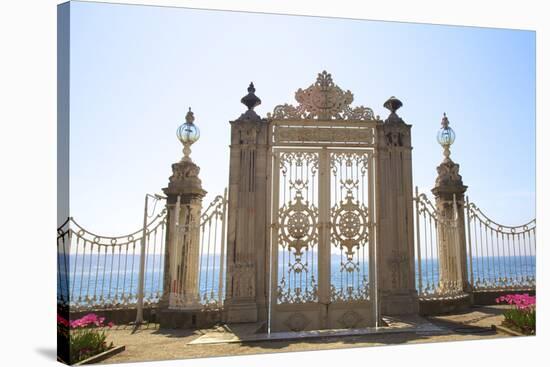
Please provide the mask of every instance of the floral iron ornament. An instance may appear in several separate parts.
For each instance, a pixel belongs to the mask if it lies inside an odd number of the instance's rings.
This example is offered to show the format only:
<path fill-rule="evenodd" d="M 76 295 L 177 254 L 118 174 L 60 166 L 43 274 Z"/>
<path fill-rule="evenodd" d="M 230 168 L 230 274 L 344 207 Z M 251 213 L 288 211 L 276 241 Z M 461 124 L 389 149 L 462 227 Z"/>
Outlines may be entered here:
<path fill-rule="evenodd" d="M 295 98 L 298 104 L 297 106 L 287 104 L 275 106 L 273 114 L 268 114 L 268 118 L 288 120 L 296 119 L 341 120 L 379 120 L 375 117 L 372 108 L 361 106 L 353 108 L 350 106 L 354 98 L 350 90 L 344 91 L 334 83 L 330 73 L 324 71 L 319 73 L 316 82 L 304 90 L 300 88 L 295 92 Z"/>

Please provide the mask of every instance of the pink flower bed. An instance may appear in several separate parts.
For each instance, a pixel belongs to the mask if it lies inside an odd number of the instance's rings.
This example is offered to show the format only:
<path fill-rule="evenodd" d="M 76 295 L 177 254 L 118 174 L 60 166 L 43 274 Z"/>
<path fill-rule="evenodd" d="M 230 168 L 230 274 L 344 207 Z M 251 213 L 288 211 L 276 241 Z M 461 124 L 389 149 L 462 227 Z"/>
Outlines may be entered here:
<path fill-rule="evenodd" d="M 104 327 L 113 327 L 113 322 L 105 323 L 105 317 L 101 317 L 95 314 L 91 313 L 79 319 L 69 321 L 58 314 L 57 316 L 58 334 L 58 343 L 67 343 L 69 347 L 70 364 L 78 362 L 109 349 L 113 347 L 113 343 L 107 343 L 105 331 L 97 329 Z"/>
<path fill-rule="evenodd" d="M 536 330 L 536 296 L 531 296 L 528 294 L 512 294 L 499 297 L 496 299 L 496 303 L 505 303 L 513 307 L 509 310 L 505 310 L 504 315 L 505 319 L 503 324 L 507 325 L 519 330 L 523 333 L 528 335 L 530 334 L 534 334 Z"/>

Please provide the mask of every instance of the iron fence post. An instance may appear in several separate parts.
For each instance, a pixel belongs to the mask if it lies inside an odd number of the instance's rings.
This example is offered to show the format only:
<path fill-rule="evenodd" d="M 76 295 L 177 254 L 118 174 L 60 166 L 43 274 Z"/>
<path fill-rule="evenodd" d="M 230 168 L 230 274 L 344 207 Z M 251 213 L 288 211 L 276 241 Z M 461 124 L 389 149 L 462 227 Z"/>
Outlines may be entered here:
<path fill-rule="evenodd" d="M 466 197 L 466 204 L 464 209 L 467 220 L 468 243 L 469 261 L 470 265 L 469 269 L 470 277 L 470 288 L 473 292 L 474 286 L 474 282 L 473 261 L 472 251 L 471 236 L 471 219 L 469 213 L 470 208 L 469 203 L 469 199 L 467 195 Z"/>
<path fill-rule="evenodd" d="M 421 248 L 420 231 L 419 201 L 418 185 L 415 188 L 415 195 L 414 202 L 415 200 L 416 228 L 417 251 L 418 271 L 419 275 L 418 278 L 419 296 L 422 295 L 422 289 L 423 291 L 422 282 Z"/>
<path fill-rule="evenodd" d="M 225 255 L 225 238 L 226 233 L 225 232 L 226 225 L 227 193 L 227 187 L 224 190 L 223 202 L 222 217 L 222 226 L 221 241 L 220 258 L 219 262 L 220 266 L 219 274 L 218 291 L 218 297 L 219 307 L 221 307 L 223 303 L 223 282 Z"/>
<path fill-rule="evenodd" d="M 143 224 L 141 244 L 140 259 L 139 277 L 138 284 L 137 307 L 136 324 L 140 324 L 143 323 L 143 308 L 144 288 L 145 266 L 145 258 L 146 234 L 147 222 L 148 200 L 148 194 L 146 194 L 145 197 Z"/>

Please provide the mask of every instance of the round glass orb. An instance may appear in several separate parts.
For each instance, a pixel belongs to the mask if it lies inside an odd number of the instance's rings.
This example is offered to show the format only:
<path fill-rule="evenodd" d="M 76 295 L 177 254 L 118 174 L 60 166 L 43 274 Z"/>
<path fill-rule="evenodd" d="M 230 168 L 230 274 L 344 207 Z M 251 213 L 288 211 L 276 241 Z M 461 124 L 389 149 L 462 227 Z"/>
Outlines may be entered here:
<path fill-rule="evenodd" d="M 200 135 L 200 131 L 198 127 L 192 122 L 186 122 L 180 126 L 177 130 L 177 137 L 183 145 L 187 144 L 191 145 L 199 139 Z"/>
<path fill-rule="evenodd" d="M 447 127 L 443 127 L 438 131 L 437 136 L 437 140 L 440 145 L 444 147 L 447 146 L 447 147 L 453 144 L 455 140 L 455 133 L 453 129 L 448 126 Z"/>

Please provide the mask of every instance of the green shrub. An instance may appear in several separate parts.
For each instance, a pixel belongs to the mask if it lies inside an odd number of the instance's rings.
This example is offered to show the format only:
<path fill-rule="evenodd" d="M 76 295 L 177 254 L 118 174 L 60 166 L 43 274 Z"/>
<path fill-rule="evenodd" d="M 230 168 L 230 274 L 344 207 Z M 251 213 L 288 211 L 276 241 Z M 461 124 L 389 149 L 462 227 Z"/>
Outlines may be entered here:
<path fill-rule="evenodd" d="M 109 345 L 106 341 L 107 336 L 104 329 L 99 329 L 105 326 L 112 327 L 113 323 L 104 324 L 105 318 L 99 317 L 95 314 L 89 314 L 79 319 L 68 322 L 69 321 L 58 315 L 57 319 L 58 327 L 58 342 L 68 343 L 70 360 L 68 362 L 73 364 L 105 351 L 113 347 L 112 341 Z"/>

